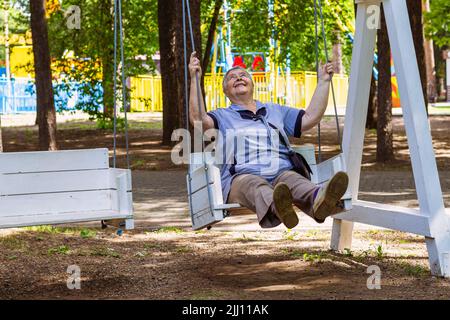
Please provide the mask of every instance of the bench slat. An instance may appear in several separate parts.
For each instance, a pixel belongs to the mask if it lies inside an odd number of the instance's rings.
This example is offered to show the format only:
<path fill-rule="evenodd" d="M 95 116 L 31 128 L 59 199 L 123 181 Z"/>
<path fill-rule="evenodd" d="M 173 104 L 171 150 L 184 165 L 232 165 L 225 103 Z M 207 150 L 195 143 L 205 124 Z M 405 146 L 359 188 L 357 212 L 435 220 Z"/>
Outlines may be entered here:
<path fill-rule="evenodd" d="M 98 211 L 81 211 L 61 213 L 53 213 L 37 215 L 32 214 L 20 216 L 4 217 L 0 217 L 0 228 L 9 228 L 40 225 L 51 224 L 61 224 L 91 221 L 96 221 L 112 219 L 133 219 L 132 215 L 128 214 L 125 214 L 109 210 L 102 210 Z"/>
<path fill-rule="evenodd" d="M 17 195 L 24 194 L 53 193 L 76 191 L 115 189 L 117 186 L 115 181 L 111 178 L 112 173 L 107 169 L 101 169 L 99 170 L 75 171 L 43 172 L 39 173 L 6 174 L 0 175 L 0 196 Z"/>
<path fill-rule="evenodd" d="M 36 215 L 54 213 L 74 212 L 107 210 L 118 211 L 118 205 L 117 192 L 112 190 L 102 190 L 98 191 L 90 191 L 72 192 L 58 193 L 38 194 L 26 195 L 6 196 L 0 197 L 0 218 L 33 214 Z"/>
<path fill-rule="evenodd" d="M 97 149 L 87 149 L 73 150 L 51 151 L 21 152 L 8 152 L 0 153 L 0 173 L 8 174 L 11 173 L 38 172 L 55 171 L 105 169 L 109 167 L 108 149 L 104 148 Z"/>

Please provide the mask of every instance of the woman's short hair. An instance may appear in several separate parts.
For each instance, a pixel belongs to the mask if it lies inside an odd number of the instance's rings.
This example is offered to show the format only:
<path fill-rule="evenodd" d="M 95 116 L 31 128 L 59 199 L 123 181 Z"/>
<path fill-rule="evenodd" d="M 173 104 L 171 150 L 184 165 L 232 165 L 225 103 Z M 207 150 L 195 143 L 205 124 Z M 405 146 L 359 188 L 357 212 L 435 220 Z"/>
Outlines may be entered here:
<path fill-rule="evenodd" d="M 248 76 L 251 81 L 253 82 L 253 80 L 251 74 L 245 69 L 239 66 L 234 66 L 236 67 L 233 67 L 226 72 L 223 78 L 222 87 L 223 87 L 223 91 L 225 91 L 226 81 L 229 73 L 234 70 L 241 70 L 245 72 Z"/>

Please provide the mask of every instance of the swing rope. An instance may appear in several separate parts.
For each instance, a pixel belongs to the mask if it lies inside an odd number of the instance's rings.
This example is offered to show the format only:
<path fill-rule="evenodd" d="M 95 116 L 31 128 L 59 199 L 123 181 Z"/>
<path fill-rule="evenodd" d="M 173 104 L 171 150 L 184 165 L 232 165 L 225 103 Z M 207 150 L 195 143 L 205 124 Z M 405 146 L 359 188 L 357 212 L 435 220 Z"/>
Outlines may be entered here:
<path fill-rule="evenodd" d="M 318 10 L 320 15 L 321 23 L 321 29 L 323 40 L 324 46 L 324 50 L 326 61 L 329 62 L 327 42 L 324 24 L 324 19 L 323 14 L 322 5 L 320 0 L 314 0 L 314 9 L 315 31 L 315 46 L 316 68 L 317 79 L 318 81 L 319 66 L 318 55 L 319 57 L 318 40 Z M 330 83 L 331 87 L 333 104 L 334 108 L 336 125 L 338 138 L 338 143 L 340 148 L 340 152 L 342 152 L 342 148 L 341 135 L 338 116 L 335 94 L 333 82 L 331 79 Z M 319 121 L 318 130 L 318 134 L 319 156 L 319 164 L 321 161 L 321 136 L 320 123 Z"/>
<path fill-rule="evenodd" d="M 189 111 L 188 80 L 187 53 L 186 18 L 186 10 L 187 14 L 191 43 L 193 52 L 196 51 L 191 18 L 189 0 L 184 0 L 182 1 L 183 37 L 184 60 L 185 98 L 186 122 L 186 127 L 189 132 Z M 202 166 L 204 167 L 206 186 L 208 193 L 208 202 L 210 210 L 211 215 L 214 215 L 214 209 L 212 201 L 212 195 L 211 188 L 209 184 L 210 178 L 204 150 L 205 146 L 203 138 L 203 124 L 201 119 L 200 121 L 198 131 L 201 136 L 202 156 Z M 202 113 L 202 103 L 200 83 L 198 74 L 196 71 L 196 82 L 198 110 L 200 116 Z M 189 159 L 188 171 L 188 175 L 189 185 L 191 182 L 191 159 Z M 194 133 L 196 128 L 194 127 Z"/>
<path fill-rule="evenodd" d="M 113 167 L 116 168 L 117 130 L 117 99 L 116 95 L 117 83 L 117 45 L 118 47 L 117 39 L 119 30 L 120 51 L 121 69 L 122 91 L 122 106 L 124 110 L 125 139 L 126 151 L 126 159 L 127 169 L 130 169 L 129 150 L 128 122 L 127 119 L 127 105 L 125 75 L 124 50 L 123 35 L 122 12 L 122 8 L 121 0 L 114 0 L 114 76 L 113 83 L 114 81 L 113 110 Z"/>

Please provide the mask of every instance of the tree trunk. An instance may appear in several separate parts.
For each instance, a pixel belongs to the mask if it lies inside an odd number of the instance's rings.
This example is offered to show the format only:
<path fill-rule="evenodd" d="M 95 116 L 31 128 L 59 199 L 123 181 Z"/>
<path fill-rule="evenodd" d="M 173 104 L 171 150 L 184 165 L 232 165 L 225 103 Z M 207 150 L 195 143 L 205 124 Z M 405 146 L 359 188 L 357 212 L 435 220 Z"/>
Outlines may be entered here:
<path fill-rule="evenodd" d="M 103 111 L 105 116 L 109 117 L 113 117 L 113 107 L 115 90 L 114 85 L 114 76 L 117 76 L 114 71 L 114 32 L 113 34 L 114 16 L 113 1 L 109 0 L 101 0 L 99 7 L 101 18 L 101 24 L 105 27 L 100 31 L 102 34 L 100 44 L 101 51 L 102 77 L 103 103 L 104 108 Z M 118 39 L 117 56 L 117 62 L 120 63 L 120 52 L 119 41 Z M 119 30 L 118 28 L 117 33 L 119 38 Z"/>
<path fill-rule="evenodd" d="M 37 117 L 39 129 L 39 150 L 57 150 L 56 131 L 56 117 L 52 81 L 51 64 L 48 38 L 47 23 L 45 13 L 45 0 L 31 0 L 30 4 L 31 24 L 35 73 L 37 102 Z"/>
<path fill-rule="evenodd" d="M 158 0 L 158 7 L 159 41 L 161 58 L 161 71 L 163 103 L 163 130 L 162 145 L 172 145 L 171 137 L 173 130 L 186 127 L 185 99 L 184 78 L 184 64 L 183 39 L 182 8 L 182 0 Z M 200 0 L 190 0 L 190 6 L 195 45 L 200 62 L 201 60 L 200 6 Z M 189 31 L 188 23 L 186 20 L 187 38 L 187 59 L 189 59 L 192 49 Z"/>
<path fill-rule="evenodd" d="M 390 47 L 383 8 L 381 11 L 381 27 L 377 32 L 378 64 L 378 69 L 379 73 L 378 80 L 378 109 L 377 113 L 378 117 L 377 122 L 377 149 L 376 162 L 386 162 L 394 159 L 393 144 L 392 117 L 392 98 L 390 52 Z"/>
<path fill-rule="evenodd" d="M 377 107 L 378 103 L 377 96 L 377 84 L 374 77 L 372 72 L 370 91 L 369 95 L 368 110 L 366 122 L 366 128 L 369 129 L 377 129 Z"/>
<path fill-rule="evenodd" d="M 424 39 L 424 46 L 425 60 L 427 79 L 427 89 L 428 101 L 433 102 L 437 102 L 437 85 L 435 67 L 434 53 L 434 49 L 433 40 L 429 39 Z M 430 12 L 430 4 L 429 0 L 425 0 L 422 4 L 424 4 L 422 8 L 423 12 Z"/>
<path fill-rule="evenodd" d="M 412 33 L 419 71 L 421 80 L 422 88 L 425 104 L 427 107 L 427 85 L 426 66 L 425 62 L 424 39 L 423 29 L 422 14 L 422 0 L 408 0 L 407 3 L 408 11 Z M 428 114 L 428 109 L 426 106 L 427 112 Z"/>

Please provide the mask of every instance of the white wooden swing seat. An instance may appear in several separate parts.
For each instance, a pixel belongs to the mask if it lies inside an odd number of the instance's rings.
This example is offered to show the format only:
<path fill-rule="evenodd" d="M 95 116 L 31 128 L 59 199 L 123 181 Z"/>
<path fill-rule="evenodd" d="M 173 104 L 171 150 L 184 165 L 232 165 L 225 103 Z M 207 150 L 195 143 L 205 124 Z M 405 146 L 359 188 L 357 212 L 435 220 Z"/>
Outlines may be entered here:
<path fill-rule="evenodd" d="M 124 228 L 133 229 L 133 214 L 131 184 L 131 171 L 127 169 L 121 169 L 109 168 L 108 148 L 95 149 L 31 152 L 16 152 L 0 153 L 0 228 L 5 228 L 49 224 L 55 224 L 116 219 L 124 220 Z"/>
<path fill-rule="evenodd" d="M 202 153 L 191 153 L 191 175 L 187 174 L 187 186 L 188 190 L 189 206 L 192 222 L 192 228 L 196 230 L 208 227 L 218 222 L 231 215 L 250 214 L 253 212 L 237 203 L 225 204 L 222 195 L 220 169 L 215 163 L 211 153 L 205 153 L 206 166 L 202 164 Z M 343 154 L 340 154 L 318 164 L 317 164 L 315 156 L 314 146 L 309 144 L 298 147 L 292 147 L 295 151 L 303 155 L 312 169 L 311 181 L 317 185 L 321 185 L 325 183 L 338 171 L 346 171 Z M 350 210 L 352 205 L 351 195 L 348 190 L 341 201 L 342 210 Z M 206 176 L 210 180 L 206 184 Z"/>

